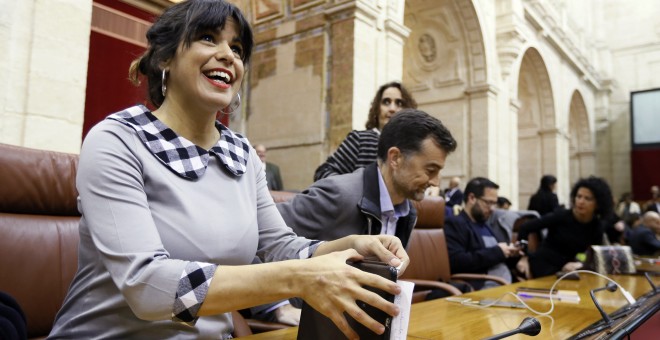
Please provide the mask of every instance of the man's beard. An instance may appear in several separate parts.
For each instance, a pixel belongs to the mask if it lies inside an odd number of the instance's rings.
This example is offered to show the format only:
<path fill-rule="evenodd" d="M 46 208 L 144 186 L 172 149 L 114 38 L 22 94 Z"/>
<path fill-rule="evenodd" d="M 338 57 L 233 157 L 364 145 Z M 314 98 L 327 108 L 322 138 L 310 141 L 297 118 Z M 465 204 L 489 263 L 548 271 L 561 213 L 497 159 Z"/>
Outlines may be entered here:
<path fill-rule="evenodd" d="M 470 212 L 474 220 L 479 223 L 482 223 L 486 222 L 487 219 L 483 211 L 475 204 L 471 209 Z"/>
<path fill-rule="evenodd" d="M 404 193 L 404 198 L 416 201 L 420 201 L 424 199 L 425 195 L 425 188 L 422 191 L 418 188 L 413 188 L 406 185 L 407 183 L 400 181 L 397 177 L 393 177 L 393 184 L 396 191 L 400 193 Z"/>

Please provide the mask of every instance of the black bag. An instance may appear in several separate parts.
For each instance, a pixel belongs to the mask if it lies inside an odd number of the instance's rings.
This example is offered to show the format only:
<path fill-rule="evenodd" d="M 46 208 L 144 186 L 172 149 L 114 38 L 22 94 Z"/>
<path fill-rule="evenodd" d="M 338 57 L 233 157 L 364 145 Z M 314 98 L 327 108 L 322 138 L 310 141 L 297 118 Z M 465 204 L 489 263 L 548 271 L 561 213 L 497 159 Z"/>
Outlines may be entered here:
<path fill-rule="evenodd" d="M 6 293 L 0 291 L 0 339 L 16 339 L 20 340 L 27 339 L 27 331 L 26 318 L 21 308 L 13 297 Z"/>
<path fill-rule="evenodd" d="M 320 313 L 306 303 L 303 304 L 297 340 L 330 340 L 343 339 L 346 337 L 342 333 L 331 320 Z M 361 340 L 382 339 L 388 340 L 390 337 L 391 325 L 393 317 L 377 308 L 358 300 L 357 304 L 361 308 L 372 318 L 385 326 L 385 331 L 382 335 L 378 335 L 367 328 L 345 313 L 344 314 L 350 326 L 359 336 Z M 371 261 L 362 261 L 348 264 L 365 271 L 379 275 L 393 281 L 397 280 L 397 269 L 384 263 Z M 366 289 L 376 293 L 389 302 L 394 302 L 394 295 L 388 293 L 368 286 L 364 289 Z"/>

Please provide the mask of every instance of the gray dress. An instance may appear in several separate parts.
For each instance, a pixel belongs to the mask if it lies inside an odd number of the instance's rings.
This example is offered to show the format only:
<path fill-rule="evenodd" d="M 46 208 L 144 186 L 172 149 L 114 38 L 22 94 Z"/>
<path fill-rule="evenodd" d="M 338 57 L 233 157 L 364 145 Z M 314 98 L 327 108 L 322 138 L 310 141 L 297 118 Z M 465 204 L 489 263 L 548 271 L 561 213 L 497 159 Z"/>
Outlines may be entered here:
<path fill-rule="evenodd" d="M 285 224 L 277 210 L 268 191 L 263 166 L 253 149 L 247 146 L 241 175 L 232 173 L 225 159 L 217 155 L 188 160 L 182 159 L 164 143 L 156 147 L 144 138 L 139 123 L 132 125 L 126 121 L 106 119 L 92 129 L 85 140 L 81 153 L 77 181 L 81 219 L 78 269 L 49 338 L 86 338 L 191 339 L 227 337 L 232 330 L 231 316 L 227 314 L 199 317 L 195 315 L 204 299 L 217 265 L 249 265 L 256 254 L 266 262 L 309 256 L 316 248 L 316 243 L 296 236 Z M 190 285 L 193 269 L 202 276 L 202 283 L 188 294 L 181 288 Z M 155 119 L 143 106 L 137 106 L 122 112 L 125 117 L 145 115 Z M 193 164 L 199 178 L 185 178 L 181 169 L 191 170 L 187 163 L 201 162 L 208 166 Z M 222 133 L 230 140 L 239 138 L 250 146 L 248 141 L 223 127 Z M 169 164 L 157 157 L 155 151 L 160 147 L 170 158 Z M 190 313 L 190 319 L 181 318 L 184 313 Z"/>

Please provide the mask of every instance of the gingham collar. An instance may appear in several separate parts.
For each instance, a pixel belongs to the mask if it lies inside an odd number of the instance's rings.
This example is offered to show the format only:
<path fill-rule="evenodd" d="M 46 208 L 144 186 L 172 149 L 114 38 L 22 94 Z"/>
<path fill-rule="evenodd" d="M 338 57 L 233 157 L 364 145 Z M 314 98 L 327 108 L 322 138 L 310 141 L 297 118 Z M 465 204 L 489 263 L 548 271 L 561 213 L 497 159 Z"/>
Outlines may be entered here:
<path fill-rule="evenodd" d="M 220 133 L 220 140 L 208 151 L 196 145 L 177 134 L 154 116 L 144 105 L 138 105 L 110 115 L 106 118 L 118 121 L 134 129 L 142 142 L 153 155 L 172 171 L 181 177 L 191 180 L 196 180 L 204 174 L 211 154 L 215 155 L 229 172 L 237 177 L 245 173 L 247 161 L 249 156 L 249 143 L 245 137 L 235 133 L 216 120 L 216 127 Z"/>

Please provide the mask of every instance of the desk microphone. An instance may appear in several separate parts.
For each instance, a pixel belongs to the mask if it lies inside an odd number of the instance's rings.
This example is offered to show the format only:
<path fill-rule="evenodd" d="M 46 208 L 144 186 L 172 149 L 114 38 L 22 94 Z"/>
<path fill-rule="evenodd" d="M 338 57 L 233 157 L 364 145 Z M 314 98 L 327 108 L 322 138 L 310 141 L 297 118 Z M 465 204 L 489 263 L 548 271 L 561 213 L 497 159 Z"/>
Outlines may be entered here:
<path fill-rule="evenodd" d="M 535 318 L 531 317 L 526 317 L 517 328 L 483 339 L 484 340 L 494 340 L 501 339 L 520 333 L 531 336 L 535 336 L 539 334 L 541 330 L 541 325 L 539 321 Z"/>
<path fill-rule="evenodd" d="M 650 277 L 650 273 L 649 272 L 645 272 L 644 274 L 647 280 L 651 286 L 654 293 L 657 293 L 658 291 L 658 287 L 655 285 Z"/>
<path fill-rule="evenodd" d="M 590 290 L 590 295 L 594 303 L 594 304 L 602 316 L 604 321 L 609 325 L 610 325 L 612 321 L 608 314 L 604 312 L 604 311 L 598 302 L 595 296 L 595 293 L 599 291 L 606 290 L 612 292 L 616 291 L 618 287 L 615 283 L 611 282 L 608 282 L 606 286 Z"/>

